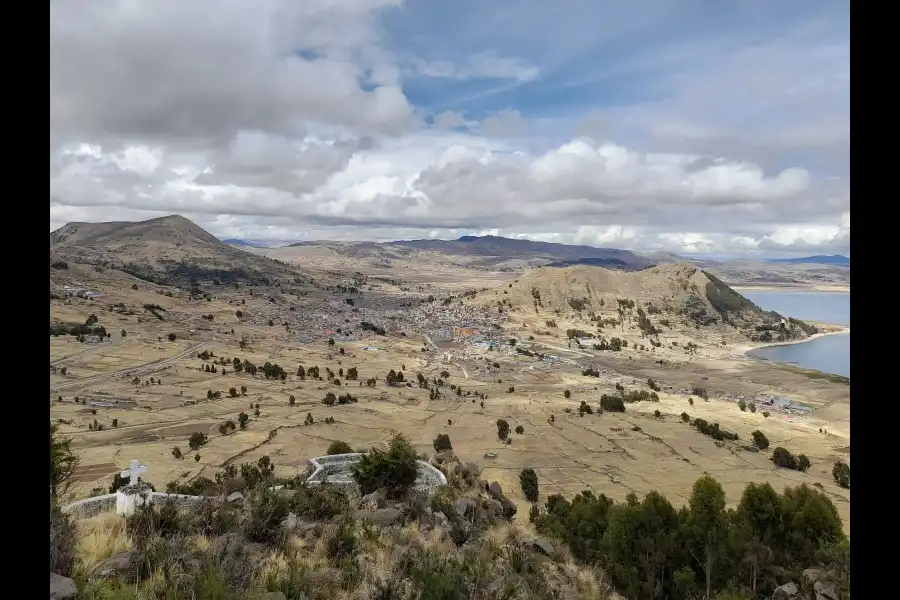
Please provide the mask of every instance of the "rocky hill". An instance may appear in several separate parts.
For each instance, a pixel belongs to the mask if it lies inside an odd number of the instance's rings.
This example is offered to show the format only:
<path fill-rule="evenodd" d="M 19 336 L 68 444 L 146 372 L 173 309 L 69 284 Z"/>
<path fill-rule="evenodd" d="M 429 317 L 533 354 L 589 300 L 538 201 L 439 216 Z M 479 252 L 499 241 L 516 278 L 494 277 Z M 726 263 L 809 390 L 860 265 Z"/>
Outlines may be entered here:
<path fill-rule="evenodd" d="M 634 600 L 712 598 L 719 600 L 748 600 L 752 598 L 849 600 L 849 540 L 843 535 L 837 510 L 826 494 L 803 485 L 777 492 L 768 485 L 749 484 L 733 512 L 728 514 L 721 484 L 708 475 L 696 480 L 686 507 L 679 510 L 662 494 L 653 490 L 641 499 L 632 493 L 624 504 L 586 489 L 571 500 L 559 495 L 540 497 L 540 480 L 533 469 L 522 469 L 518 481 L 532 503 L 526 514 L 505 496 L 499 484 L 481 479 L 479 467 L 456 456 L 450 448 L 435 452 L 430 461 L 445 473 L 448 482 L 430 497 L 414 491 L 416 450 L 399 435 L 386 448 L 370 449 L 352 477 L 361 488 L 353 492 L 331 485 L 308 485 L 302 475 L 279 479 L 269 456 L 215 473 L 215 480 L 198 477 L 187 483 L 170 482 L 167 491 L 195 497 L 187 511 L 169 497 L 124 519 L 110 513 L 84 518 L 60 508 L 53 493 L 65 483 L 59 468 L 72 450 L 51 430 L 51 486 L 50 545 L 51 599 L 160 598 L 210 600 L 514 600 L 599 600 L 629 598 Z M 704 569 L 716 557 L 715 577 L 706 578 Z M 112 483 L 116 490 L 138 489 L 119 480 Z M 435 449 L 452 445 L 440 436 L 434 442 Z"/>
<path fill-rule="evenodd" d="M 191 221 L 178 214 L 139 222 L 81 223 L 70 223 L 50 233 L 51 262 L 55 260 L 94 266 L 98 268 L 118 270 L 151 282 L 180 285 L 198 282 L 228 284 L 236 282 L 268 283 L 279 279 L 294 282 L 299 274 L 283 263 L 253 254 L 224 243 Z"/>
<path fill-rule="evenodd" d="M 559 311 L 574 311 L 583 315 L 609 313 L 635 316 L 647 334 L 656 328 L 651 324 L 655 314 L 691 327 L 716 328 L 725 331 L 736 331 L 753 341 L 778 341 L 802 339 L 816 332 L 815 328 L 801 321 L 763 310 L 708 272 L 691 265 L 680 264 L 658 266 L 636 272 L 626 272 L 588 266 L 535 269 L 509 284 L 479 298 L 480 303 L 498 303 L 513 309 L 532 308 Z"/>

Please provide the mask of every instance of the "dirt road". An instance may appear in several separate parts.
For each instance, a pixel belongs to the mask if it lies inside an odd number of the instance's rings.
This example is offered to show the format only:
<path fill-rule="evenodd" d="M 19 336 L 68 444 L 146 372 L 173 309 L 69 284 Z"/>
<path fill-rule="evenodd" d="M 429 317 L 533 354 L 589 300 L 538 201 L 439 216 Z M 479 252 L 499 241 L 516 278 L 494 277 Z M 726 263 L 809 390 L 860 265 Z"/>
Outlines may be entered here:
<path fill-rule="evenodd" d="M 55 392 L 60 390 L 73 388 L 91 384 L 111 378 L 121 376 L 142 376 L 158 370 L 174 362 L 199 352 L 204 348 L 214 343 L 210 341 L 206 341 L 196 345 L 174 356 L 131 368 L 77 380 L 68 381 L 50 386 L 50 391 Z"/>

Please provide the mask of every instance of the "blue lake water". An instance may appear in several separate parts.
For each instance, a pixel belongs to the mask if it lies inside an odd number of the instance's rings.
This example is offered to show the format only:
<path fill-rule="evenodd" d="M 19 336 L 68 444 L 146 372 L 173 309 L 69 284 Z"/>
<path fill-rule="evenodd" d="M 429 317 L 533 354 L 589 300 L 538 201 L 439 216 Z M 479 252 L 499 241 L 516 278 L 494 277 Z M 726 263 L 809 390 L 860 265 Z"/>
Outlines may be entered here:
<path fill-rule="evenodd" d="M 765 310 L 773 310 L 785 316 L 806 320 L 850 326 L 850 294 L 835 292 L 811 292 L 755 291 L 741 293 L 746 297 Z M 775 361 L 793 363 L 801 367 L 850 377 L 850 333 L 829 335 L 804 343 L 769 347 L 753 350 L 750 354 Z"/>

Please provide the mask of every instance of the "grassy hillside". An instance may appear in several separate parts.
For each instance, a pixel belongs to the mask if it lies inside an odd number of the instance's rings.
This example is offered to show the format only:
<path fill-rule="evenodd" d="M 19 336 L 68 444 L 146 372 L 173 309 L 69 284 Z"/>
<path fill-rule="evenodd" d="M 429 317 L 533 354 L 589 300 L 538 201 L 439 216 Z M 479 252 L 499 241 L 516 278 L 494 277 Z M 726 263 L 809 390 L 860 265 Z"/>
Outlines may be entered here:
<path fill-rule="evenodd" d="M 525 515 L 506 498 L 498 484 L 480 480 L 478 465 L 461 461 L 450 449 L 450 438 L 434 440 L 440 451 L 430 459 L 446 473 L 449 483 L 429 499 L 408 490 L 417 456 L 406 441 L 396 436 L 387 449 L 371 451 L 354 477 L 368 494 L 359 499 L 331 486 L 307 486 L 302 479 L 276 480 L 269 457 L 218 473 L 214 480 L 197 480 L 185 487 L 169 485 L 174 492 L 209 495 L 209 500 L 186 512 L 169 503 L 142 509 L 126 520 L 107 514 L 75 522 L 56 509 L 51 509 L 51 571 L 77 580 L 80 600 L 161 598 L 165 599 L 230 600 L 244 599 L 333 600 L 352 598 L 379 600 L 599 599 L 620 597 L 612 588 L 632 599 L 715 597 L 720 600 L 766 597 L 789 580 L 811 587 L 810 573 L 826 582 L 838 600 L 849 599 L 849 545 L 832 502 L 822 493 L 802 485 L 779 494 L 766 485 L 749 485 L 735 509 L 727 509 L 723 489 L 709 476 L 696 481 L 688 506 L 678 511 L 658 492 L 619 504 L 587 490 L 570 500 L 560 496 L 540 497 L 540 482 L 529 468 L 519 476 L 524 493 L 535 502 Z M 50 466 L 59 491 L 69 450 L 65 442 L 51 439 L 55 459 Z"/>

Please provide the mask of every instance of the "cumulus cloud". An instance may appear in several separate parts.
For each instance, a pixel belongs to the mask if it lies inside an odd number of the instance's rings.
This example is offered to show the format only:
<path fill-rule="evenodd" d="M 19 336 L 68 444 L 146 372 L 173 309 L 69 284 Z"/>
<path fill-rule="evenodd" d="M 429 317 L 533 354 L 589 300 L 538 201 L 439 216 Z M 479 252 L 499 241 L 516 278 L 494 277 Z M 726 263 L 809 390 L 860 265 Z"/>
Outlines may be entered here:
<path fill-rule="evenodd" d="M 427 90 L 406 81 L 404 53 L 385 32 L 385 19 L 405 8 L 401 0 L 154 2 L 58 0 L 51 4 L 50 229 L 69 221 L 138 220 L 179 212 L 222 237 L 280 241 L 319 239 L 404 239 L 489 233 L 564 243 L 696 253 L 848 252 L 849 246 L 849 178 L 841 168 L 850 122 L 820 96 L 841 94 L 840 50 L 829 46 L 777 64 L 760 60 L 788 42 L 751 47 L 722 57 L 723 67 L 693 69 L 666 78 L 673 93 L 625 107 L 591 108 L 573 116 L 531 118 L 531 110 L 503 98 L 483 109 L 454 106 L 429 114 L 421 97 Z M 449 61 L 444 50 L 417 59 L 418 75 L 466 86 L 469 79 L 504 79 L 518 86 L 538 86 L 551 69 L 501 50 L 463 53 Z M 820 120 L 779 123 L 771 115 L 788 116 L 805 105 Z M 724 97 L 717 81 L 727 75 L 736 96 Z M 765 97 L 778 98 L 777 112 L 763 112 Z M 753 89 L 752 102 L 741 101 L 740 89 Z M 756 123 L 744 111 L 768 115 Z"/>

